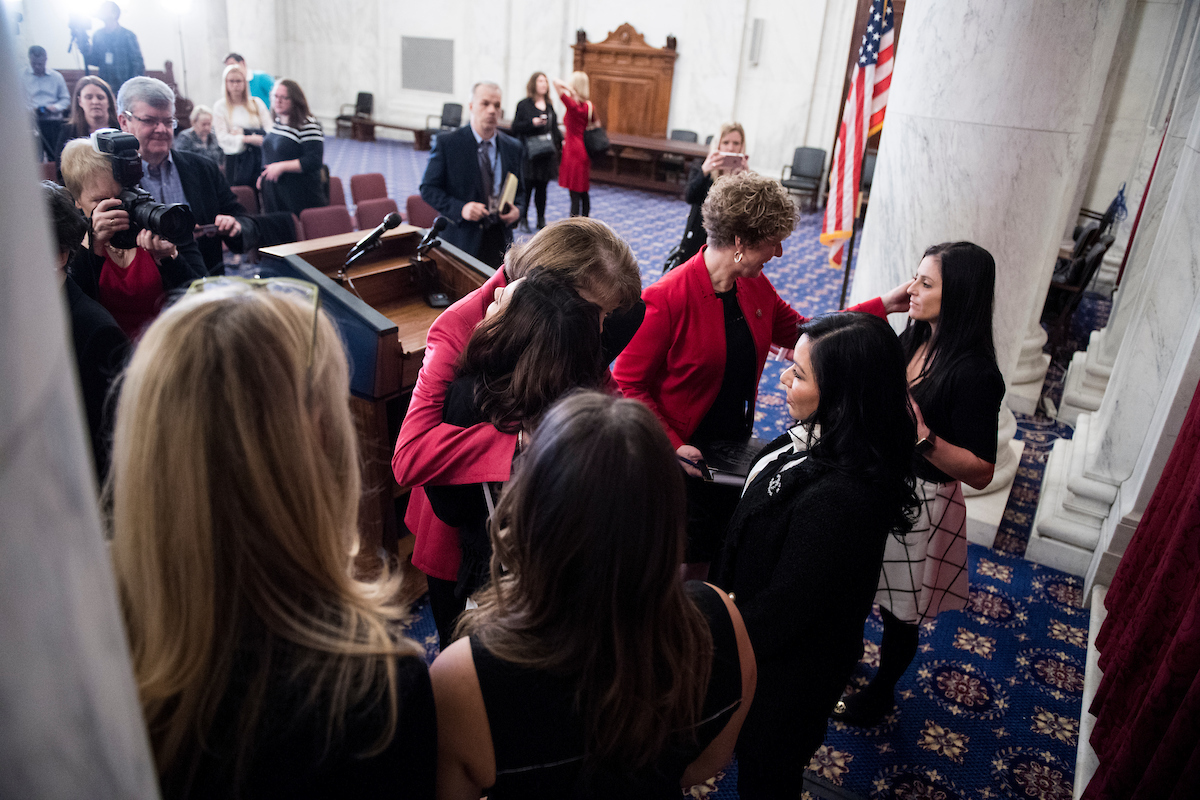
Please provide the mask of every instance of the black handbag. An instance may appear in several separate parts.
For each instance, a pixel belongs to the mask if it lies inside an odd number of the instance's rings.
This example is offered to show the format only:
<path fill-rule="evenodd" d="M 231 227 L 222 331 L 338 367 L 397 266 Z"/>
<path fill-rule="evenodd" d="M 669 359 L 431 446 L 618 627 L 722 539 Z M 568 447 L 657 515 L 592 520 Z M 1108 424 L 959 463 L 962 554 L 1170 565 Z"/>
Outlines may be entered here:
<path fill-rule="evenodd" d="M 529 137 L 526 141 L 526 150 L 528 160 L 533 161 L 551 157 L 556 154 L 557 150 L 550 133 L 543 134 Z"/>
<path fill-rule="evenodd" d="M 604 127 L 598 126 L 585 130 L 583 135 L 585 148 L 589 156 L 594 159 L 606 153 L 609 149 L 611 143 Z"/>

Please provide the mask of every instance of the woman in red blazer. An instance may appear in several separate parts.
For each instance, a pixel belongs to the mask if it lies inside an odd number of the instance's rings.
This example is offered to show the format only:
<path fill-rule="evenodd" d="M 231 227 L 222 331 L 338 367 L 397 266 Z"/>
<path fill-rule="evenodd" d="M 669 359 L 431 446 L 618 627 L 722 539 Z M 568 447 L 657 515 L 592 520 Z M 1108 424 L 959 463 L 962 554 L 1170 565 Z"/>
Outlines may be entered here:
<path fill-rule="evenodd" d="M 752 433 L 758 385 L 771 343 L 787 349 L 795 344 L 799 325 L 808 321 L 781 299 L 762 271 L 765 263 L 782 254 L 782 243 L 794 228 L 798 214 L 788 192 L 776 181 L 749 171 L 720 178 L 701 207 L 708 246 L 643 292 L 647 312 L 640 329 L 616 361 L 613 374 L 625 396 L 643 401 L 660 420 L 688 475 L 688 579 L 706 578 L 708 565 L 720 550 L 724 531 L 740 495 L 739 488 L 704 483 L 693 463 L 704 458 L 693 442 L 746 439 Z M 907 309 L 906 282 L 882 297 L 852 307 L 881 317 Z"/>
<path fill-rule="evenodd" d="M 464 428 L 442 422 L 443 408 L 449 384 L 455 379 L 455 365 L 476 326 L 499 291 L 537 266 L 562 274 L 581 295 L 605 312 L 639 306 L 640 278 L 636 261 L 627 243 L 603 222 L 578 218 L 551 223 L 526 243 L 513 246 L 506 255 L 506 263 L 480 288 L 464 296 L 439 316 L 429 330 L 424 359 L 392 457 L 393 472 L 399 485 L 413 487 L 404 522 L 416 539 L 411 562 L 428 576 L 431 610 L 439 630 L 451 630 L 466 601 L 454 595 L 461 558 L 457 529 L 442 522 L 434 513 L 423 486 L 508 481 L 518 435 L 502 432 L 487 423 Z"/>

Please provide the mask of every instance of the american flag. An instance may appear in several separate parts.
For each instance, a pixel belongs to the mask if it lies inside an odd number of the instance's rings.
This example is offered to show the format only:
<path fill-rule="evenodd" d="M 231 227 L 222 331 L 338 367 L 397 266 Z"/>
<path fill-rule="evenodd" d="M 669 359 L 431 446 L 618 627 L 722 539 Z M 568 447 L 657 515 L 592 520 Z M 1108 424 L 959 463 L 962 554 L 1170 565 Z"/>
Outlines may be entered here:
<path fill-rule="evenodd" d="M 852 234 L 858 201 L 862 160 L 868 138 L 882 127 L 893 67 L 894 44 L 893 17 L 890 0 L 874 0 L 858 54 L 858 60 L 846 100 L 840 128 L 830 168 L 830 191 L 820 241 L 830 247 L 830 265 L 841 267 L 846 242 Z"/>

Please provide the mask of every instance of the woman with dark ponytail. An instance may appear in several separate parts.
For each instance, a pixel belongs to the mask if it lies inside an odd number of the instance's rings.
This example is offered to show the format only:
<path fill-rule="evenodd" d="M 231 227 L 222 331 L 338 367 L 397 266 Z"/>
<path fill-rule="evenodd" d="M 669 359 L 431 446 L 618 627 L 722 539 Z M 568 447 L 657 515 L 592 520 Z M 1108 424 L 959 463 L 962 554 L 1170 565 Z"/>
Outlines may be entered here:
<path fill-rule="evenodd" d="M 839 703 L 833 718 L 855 725 L 874 726 L 894 708 L 893 689 L 916 655 L 919 625 L 945 611 L 964 608 L 968 599 L 965 511 L 961 482 L 980 490 L 992 481 L 996 459 L 998 416 L 1006 385 L 997 366 L 992 334 L 995 274 L 995 262 L 988 250 L 969 242 L 952 242 L 929 247 L 909 288 L 909 325 L 900 337 L 907 365 L 907 376 L 917 422 L 916 456 L 913 463 L 922 502 L 921 517 L 908 535 L 889 538 L 876 597 L 884 623 L 879 670 L 868 687 Z"/>

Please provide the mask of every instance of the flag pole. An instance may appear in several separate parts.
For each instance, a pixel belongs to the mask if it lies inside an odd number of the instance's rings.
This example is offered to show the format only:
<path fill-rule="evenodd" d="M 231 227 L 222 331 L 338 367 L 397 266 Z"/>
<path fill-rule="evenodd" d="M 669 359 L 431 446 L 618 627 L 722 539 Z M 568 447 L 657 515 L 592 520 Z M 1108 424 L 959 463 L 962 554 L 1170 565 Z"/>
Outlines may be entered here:
<path fill-rule="evenodd" d="M 852 221 L 850 236 L 847 244 L 843 280 L 838 309 L 845 309 L 848 286 L 852 263 L 855 236 L 860 218 L 861 202 L 861 184 L 862 176 L 861 171 L 862 165 L 865 160 L 866 148 L 865 146 L 860 157 L 859 170 L 860 176 L 855 195 L 855 215 Z"/>

